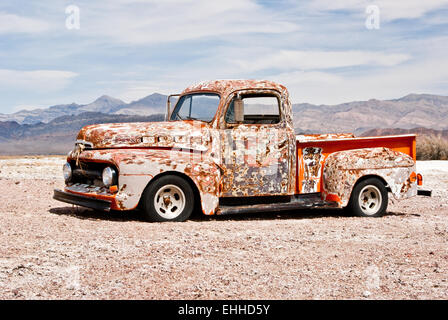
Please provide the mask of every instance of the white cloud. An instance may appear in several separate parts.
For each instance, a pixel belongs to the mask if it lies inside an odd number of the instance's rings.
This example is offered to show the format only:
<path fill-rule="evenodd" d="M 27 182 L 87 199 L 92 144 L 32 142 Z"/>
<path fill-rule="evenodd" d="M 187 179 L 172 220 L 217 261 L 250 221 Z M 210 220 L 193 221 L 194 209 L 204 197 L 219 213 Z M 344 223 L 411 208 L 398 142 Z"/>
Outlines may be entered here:
<path fill-rule="evenodd" d="M 405 65 L 386 68 L 378 69 L 369 73 L 364 72 L 353 75 L 337 75 L 325 72 L 303 72 L 299 71 L 283 73 L 274 76 L 273 79 L 282 83 L 288 87 L 294 102 L 306 102 L 318 104 L 334 104 L 358 100 L 367 100 L 372 98 L 381 99 L 388 99 L 397 98 L 412 93 L 423 93 L 446 94 L 445 88 L 448 83 L 448 62 L 443 57 L 431 57 L 424 61 L 411 65 Z"/>
<path fill-rule="evenodd" d="M 19 95 L 14 92 L 3 96 L 3 105 L 43 105 L 85 100 L 107 93 L 131 102 L 154 92 L 167 93 L 178 92 L 190 84 L 201 80 L 231 78 L 260 78 L 277 80 L 287 85 L 293 93 L 293 101 L 306 101 L 320 103 L 335 103 L 368 98 L 393 98 L 412 91 L 436 93 L 438 89 L 448 87 L 447 77 L 443 69 L 448 69 L 443 58 L 434 59 L 438 64 L 433 64 L 428 56 L 436 52 L 445 53 L 447 40 L 440 37 L 445 34 L 438 28 L 427 28 L 430 24 L 446 22 L 442 11 L 434 15 L 435 10 L 448 7 L 448 0 L 315 0 L 311 2 L 287 0 L 278 5 L 272 1 L 240 0 L 217 1 L 203 0 L 123 0 L 105 1 L 75 0 L 81 11 L 81 30 L 66 30 L 64 5 L 55 0 L 46 0 L 21 8 L 9 0 L 15 14 L 0 12 L 0 35 L 15 32 L 30 33 L 33 37 L 6 37 L 5 49 L 0 54 L 0 89 L 3 93 L 17 87 Z M 413 21 L 398 22 L 389 27 L 383 23 L 379 31 L 367 31 L 364 26 L 366 5 L 380 6 L 381 22 L 404 18 L 424 18 Z M 78 73 L 59 71 L 74 63 L 82 70 L 85 81 L 73 81 Z M 13 68 L 54 70 L 18 71 Z M 343 10 L 338 15 L 328 12 L 337 9 Z M 409 22 L 416 23 L 408 30 Z"/>
<path fill-rule="evenodd" d="M 252 56 L 245 59 L 235 59 L 234 62 L 242 69 L 248 71 L 254 71 L 272 68 L 295 70 L 300 69 L 304 70 L 337 68 L 355 66 L 393 66 L 404 62 L 410 59 L 410 56 L 406 54 L 389 54 L 380 52 L 358 51 L 351 50 L 349 51 L 304 51 L 280 50 L 271 54 Z"/>
<path fill-rule="evenodd" d="M 49 30 L 49 25 L 47 22 L 32 18 L 24 17 L 12 14 L 0 12 L 0 34 L 15 33 L 29 33 L 33 34 L 35 33 L 39 33 Z"/>
<path fill-rule="evenodd" d="M 282 19 L 276 14 L 251 0 L 238 0 L 216 1 L 203 0 L 165 1 L 146 1 L 126 0 L 101 5 L 91 4 L 80 5 L 81 11 L 81 30 L 85 35 L 101 37 L 124 43 L 141 44 L 146 44 L 196 39 L 206 37 L 218 37 L 224 35 L 231 35 L 253 33 L 281 33 L 294 31 L 298 29 L 297 24 Z"/>
<path fill-rule="evenodd" d="M 72 79 L 76 77 L 78 74 L 70 71 L 48 70 L 40 70 L 28 71 L 4 69 L 0 69 L 0 85 L 2 89 L 8 88 L 17 89 L 26 89 L 32 91 L 53 91 L 61 89 L 68 85 Z"/>
<path fill-rule="evenodd" d="M 326 69 L 341 67 L 353 67 L 350 72 L 366 72 L 364 67 L 374 66 L 370 69 L 392 70 L 410 58 L 405 54 L 389 54 L 377 52 L 345 51 L 332 52 L 320 51 L 282 51 L 272 54 L 272 50 L 261 47 L 253 48 L 230 49 L 218 48 L 219 53 L 211 52 L 210 56 L 199 60 L 192 64 L 178 68 L 164 71 L 162 75 L 156 71 L 157 77 L 151 80 L 135 81 L 118 81 L 113 84 L 118 90 L 118 98 L 127 101 L 137 100 L 154 92 L 165 93 L 177 93 L 183 90 L 187 86 L 202 80 L 221 79 L 260 78 L 271 80 L 276 80 L 287 85 L 295 95 L 293 98 L 311 102 L 328 103 L 347 101 L 351 97 L 355 97 L 357 93 L 361 91 L 360 97 L 369 97 L 364 90 L 357 85 L 358 89 L 352 91 L 352 82 L 359 81 L 352 76 L 326 71 Z M 272 76 L 272 72 L 266 72 L 273 69 L 278 70 L 279 74 Z M 330 93 L 323 92 L 323 88 L 329 88 Z M 334 93 L 332 88 L 339 88 Z M 345 93 L 338 95 L 338 90 Z M 237 56 L 243 58 L 235 60 Z"/>
<path fill-rule="evenodd" d="M 381 19 L 388 20 L 394 20 L 402 18 L 410 19 L 422 17 L 427 13 L 434 10 L 448 6 L 448 0 L 376 0 L 372 1 L 364 0 L 314 0 L 310 6 L 313 9 L 321 11 L 336 10 L 350 10 L 365 15 L 365 8 L 369 5 L 377 5 L 380 9 Z"/>
<path fill-rule="evenodd" d="M 161 79 L 150 81 L 120 81 L 119 86 L 120 88 L 116 95 L 116 97 L 124 101 L 131 102 L 140 99 L 149 95 L 153 93 L 170 94 L 180 93 L 182 91 L 188 86 L 192 84 L 191 81 L 193 80 L 187 80 L 184 78 L 180 78 L 176 79 Z"/>

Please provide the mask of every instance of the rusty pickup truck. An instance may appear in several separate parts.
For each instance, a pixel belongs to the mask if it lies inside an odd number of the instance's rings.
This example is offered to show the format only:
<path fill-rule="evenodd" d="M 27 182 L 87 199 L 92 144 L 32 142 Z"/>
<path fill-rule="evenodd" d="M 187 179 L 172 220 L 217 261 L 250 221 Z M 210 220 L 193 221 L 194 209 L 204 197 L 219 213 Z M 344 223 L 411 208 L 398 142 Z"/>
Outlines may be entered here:
<path fill-rule="evenodd" d="M 55 199 L 68 203 L 100 210 L 133 210 L 139 208 L 149 221 L 183 221 L 189 218 L 194 210 L 202 211 L 205 215 L 284 210 L 325 207 L 344 208 L 359 216 L 378 217 L 386 212 L 389 197 L 403 199 L 431 192 L 419 189 L 423 177 L 416 172 L 416 135 L 408 135 L 358 138 L 350 134 L 296 135 L 293 127 L 292 106 L 286 86 L 269 81 L 242 80 L 218 80 L 203 82 L 189 87 L 180 94 L 168 96 L 166 122 L 100 124 L 87 126 L 80 130 L 73 150 L 69 153 L 63 169 L 65 189 L 53 191 Z M 171 109 L 171 98 L 178 96 L 176 105 Z"/>

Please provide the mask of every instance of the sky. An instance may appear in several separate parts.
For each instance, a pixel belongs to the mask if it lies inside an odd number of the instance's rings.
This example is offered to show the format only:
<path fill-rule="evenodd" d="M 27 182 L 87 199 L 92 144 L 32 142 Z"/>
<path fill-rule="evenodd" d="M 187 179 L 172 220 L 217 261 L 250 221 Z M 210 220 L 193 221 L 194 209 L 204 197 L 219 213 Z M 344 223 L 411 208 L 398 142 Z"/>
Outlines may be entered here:
<path fill-rule="evenodd" d="M 400 98 L 410 93 L 424 93 L 448 95 L 448 0 L 317 0 L 313 1 L 271 0 L 231 0 L 221 1 L 199 0 L 69 0 L 42 0 L 38 1 L 2 0 L 0 4 L 0 113 L 11 113 L 23 109 L 31 109 L 75 102 L 81 104 L 89 103 L 104 94 L 130 102 L 156 92 L 166 94 L 179 92 L 191 84 L 210 79 L 265 79 L 280 82 L 288 87 L 293 103 L 335 104 L 357 100 Z"/>

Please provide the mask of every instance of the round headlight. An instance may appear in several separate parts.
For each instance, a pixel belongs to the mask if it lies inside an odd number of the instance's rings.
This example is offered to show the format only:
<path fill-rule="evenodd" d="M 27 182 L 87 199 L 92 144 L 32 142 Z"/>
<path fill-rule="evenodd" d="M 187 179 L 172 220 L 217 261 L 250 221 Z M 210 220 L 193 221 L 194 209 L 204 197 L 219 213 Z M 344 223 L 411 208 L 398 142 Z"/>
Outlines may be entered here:
<path fill-rule="evenodd" d="M 71 180 L 72 176 L 72 170 L 71 166 L 68 162 L 64 164 L 63 168 L 63 172 L 64 180 L 67 182 Z"/>
<path fill-rule="evenodd" d="M 111 185 L 115 184 L 116 178 L 116 172 L 113 168 L 109 167 L 107 167 L 103 170 L 102 175 L 103 184 L 107 187 L 110 187 Z"/>

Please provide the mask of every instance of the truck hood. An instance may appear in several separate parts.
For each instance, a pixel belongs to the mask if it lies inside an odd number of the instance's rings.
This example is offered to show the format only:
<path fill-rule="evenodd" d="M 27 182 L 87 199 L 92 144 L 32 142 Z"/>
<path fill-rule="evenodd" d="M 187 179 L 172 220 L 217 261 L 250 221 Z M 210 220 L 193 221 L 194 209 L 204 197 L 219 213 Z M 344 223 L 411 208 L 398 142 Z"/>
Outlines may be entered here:
<path fill-rule="evenodd" d="M 77 137 L 77 143 L 82 144 L 87 148 L 99 149 L 114 148 L 120 148 L 157 147 L 178 148 L 191 149 L 201 151 L 206 151 L 210 142 L 210 128 L 208 124 L 204 122 L 191 120 L 192 121 L 150 122 L 128 123 L 121 123 L 90 125 L 81 129 Z"/>

